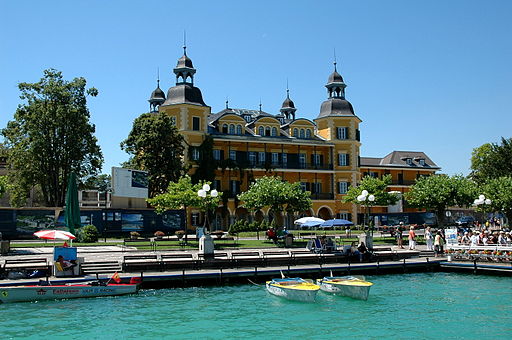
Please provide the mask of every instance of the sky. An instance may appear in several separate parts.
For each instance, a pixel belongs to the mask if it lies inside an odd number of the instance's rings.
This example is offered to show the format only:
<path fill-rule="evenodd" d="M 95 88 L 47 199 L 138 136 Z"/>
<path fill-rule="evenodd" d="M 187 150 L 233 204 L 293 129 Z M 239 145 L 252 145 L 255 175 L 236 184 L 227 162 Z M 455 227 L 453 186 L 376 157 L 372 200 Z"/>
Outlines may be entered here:
<path fill-rule="evenodd" d="M 61 70 L 65 78 L 86 77 L 89 86 L 99 89 L 99 97 L 88 99 L 88 107 L 105 160 L 102 172 L 107 173 L 130 157 L 118 146 L 129 134 L 135 118 L 149 110 L 148 98 L 156 86 L 158 71 L 164 93 L 176 83 L 172 70 L 183 53 L 184 30 L 186 34 L 187 53 L 197 70 L 194 82 L 201 89 L 205 103 L 215 112 L 223 110 L 227 97 L 231 108 L 257 109 L 261 100 L 263 111 L 277 114 L 286 95 L 287 82 L 299 117 L 313 119 L 318 116 L 321 103 L 327 98 L 326 81 L 332 72 L 335 53 L 339 72 L 347 83 L 346 95 L 361 120 L 361 156 L 382 157 L 393 151 L 423 151 L 447 174 L 469 174 L 471 151 L 482 144 L 511 137 L 512 53 L 512 19 L 512 1 L 431 0 L 427 1 L 163 1 L 14 1 L 0 0 L 0 128 L 4 128 L 20 103 L 18 82 L 38 82 L 46 68 Z"/>

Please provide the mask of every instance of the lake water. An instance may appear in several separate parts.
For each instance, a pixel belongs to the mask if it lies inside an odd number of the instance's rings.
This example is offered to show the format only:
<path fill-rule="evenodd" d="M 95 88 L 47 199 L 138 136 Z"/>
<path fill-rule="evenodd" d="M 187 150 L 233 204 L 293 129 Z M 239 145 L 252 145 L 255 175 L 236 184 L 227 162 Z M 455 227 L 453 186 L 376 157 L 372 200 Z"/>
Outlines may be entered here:
<path fill-rule="evenodd" d="M 479 276 L 445 273 L 367 276 L 368 280 L 374 282 L 368 301 L 359 301 L 348 298 L 329 295 L 319 292 L 316 303 L 303 303 L 290 301 L 268 294 L 263 286 L 247 285 L 177 289 L 141 290 L 138 294 L 130 296 L 6 304 L 0 305 L 0 339 L 160 339 L 338 339 L 342 338 L 365 339 L 381 338 L 386 339 L 445 339 L 510 338 L 512 334 L 512 279 L 507 277 Z"/>

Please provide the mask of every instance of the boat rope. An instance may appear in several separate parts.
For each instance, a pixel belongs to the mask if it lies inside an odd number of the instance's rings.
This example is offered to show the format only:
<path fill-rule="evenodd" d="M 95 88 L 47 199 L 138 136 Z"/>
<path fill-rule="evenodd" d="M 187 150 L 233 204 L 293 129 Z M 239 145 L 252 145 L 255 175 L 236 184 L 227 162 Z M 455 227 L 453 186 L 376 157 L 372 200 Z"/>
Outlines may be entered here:
<path fill-rule="evenodd" d="M 261 286 L 261 285 L 256 283 L 249 279 L 247 280 L 252 284 L 257 286 Z"/>

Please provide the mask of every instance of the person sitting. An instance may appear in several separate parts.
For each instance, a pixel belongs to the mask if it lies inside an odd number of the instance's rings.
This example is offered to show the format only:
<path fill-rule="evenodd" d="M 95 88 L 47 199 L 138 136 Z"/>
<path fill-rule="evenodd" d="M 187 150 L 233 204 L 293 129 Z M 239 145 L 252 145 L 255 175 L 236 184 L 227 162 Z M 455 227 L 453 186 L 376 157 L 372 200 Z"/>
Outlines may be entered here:
<path fill-rule="evenodd" d="M 277 235 L 273 227 L 270 227 L 267 231 L 267 238 L 275 243 L 277 243 L 278 240 Z"/>
<path fill-rule="evenodd" d="M 324 246 L 327 253 L 332 253 L 336 248 L 336 247 L 333 241 L 330 237 L 328 237 L 325 242 Z"/>
<path fill-rule="evenodd" d="M 370 259 L 371 255 L 366 246 L 364 242 L 361 242 L 357 249 L 359 253 L 360 262 L 362 262 Z"/>
<path fill-rule="evenodd" d="M 59 255 L 57 259 L 57 263 L 59 264 L 62 269 L 62 271 L 66 271 L 71 270 L 76 266 L 77 266 L 76 262 L 72 261 L 68 261 L 64 259 L 62 255 Z"/>

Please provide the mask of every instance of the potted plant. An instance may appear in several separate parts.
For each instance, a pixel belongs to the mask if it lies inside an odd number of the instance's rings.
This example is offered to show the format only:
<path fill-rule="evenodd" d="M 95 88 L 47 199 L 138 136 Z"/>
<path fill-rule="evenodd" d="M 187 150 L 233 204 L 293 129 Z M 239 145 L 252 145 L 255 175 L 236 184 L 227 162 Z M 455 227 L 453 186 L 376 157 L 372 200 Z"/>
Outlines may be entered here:
<path fill-rule="evenodd" d="M 162 236 L 165 236 L 165 233 L 161 231 L 157 231 L 154 233 L 154 237 L 155 235 L 156 239 L 160 240 L 164 237 Z"/>
<path fill-rule="evenodd" d="M 137 232 L 134 231 L 130 232 L 130 235 L 131 239 L 138 239 L 140 236 L 141 235 Z"/>
<path fill-rule="evenodd" d="M 181 230 L 179 230 L 175 232 L 176 237 L 177 235 L 178 240 L 181 240 L 185 234 L 185 231 Z"/>

